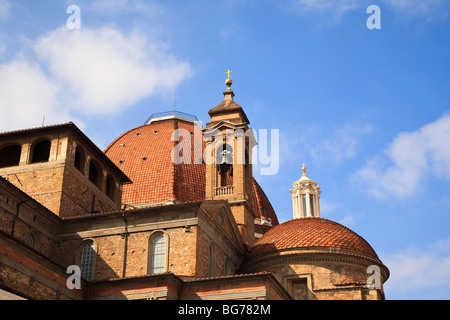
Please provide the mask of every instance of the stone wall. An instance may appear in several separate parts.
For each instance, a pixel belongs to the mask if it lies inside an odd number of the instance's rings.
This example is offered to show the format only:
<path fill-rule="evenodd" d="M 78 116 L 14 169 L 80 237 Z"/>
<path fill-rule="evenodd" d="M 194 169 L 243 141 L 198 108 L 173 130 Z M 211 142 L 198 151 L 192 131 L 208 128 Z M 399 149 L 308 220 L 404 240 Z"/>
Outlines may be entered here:
<path fill-rule="evenodd" d="M 356 253 L 351 254 L 340 252 L 325 252 L 328 250 L 313 249 L 306 249 L 302 250 L 292 250 L 268 255 L 255 260 L 243 267 L 242 272 L 272 272 L 276 278 L 294 298 L 312 300 L 361 300 L 384 299 L 382 284 L 386 281 L 387 275 L 380 263 Z M 381 286 L 378 290 L 369 288 L 366 283 L 371 274 L 366 271 L 370 265 L 381 265 Z"/>

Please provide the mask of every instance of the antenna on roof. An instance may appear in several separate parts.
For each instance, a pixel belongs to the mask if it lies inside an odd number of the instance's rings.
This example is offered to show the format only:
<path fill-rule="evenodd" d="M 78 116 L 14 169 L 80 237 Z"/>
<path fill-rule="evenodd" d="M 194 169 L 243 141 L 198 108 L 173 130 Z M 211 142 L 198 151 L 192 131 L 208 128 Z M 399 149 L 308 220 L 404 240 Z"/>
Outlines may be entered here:
<path fill-rule="evenodd" d="M 45 119 L 45 113 L 43 116 L 42 127 L 44 127 Z"/>
<path fill-rule="evenodd" d="M 174 102 L 173 113 L 175 117 L 176 100 L 176 93 L 175 91 L 174 98 Z"/>

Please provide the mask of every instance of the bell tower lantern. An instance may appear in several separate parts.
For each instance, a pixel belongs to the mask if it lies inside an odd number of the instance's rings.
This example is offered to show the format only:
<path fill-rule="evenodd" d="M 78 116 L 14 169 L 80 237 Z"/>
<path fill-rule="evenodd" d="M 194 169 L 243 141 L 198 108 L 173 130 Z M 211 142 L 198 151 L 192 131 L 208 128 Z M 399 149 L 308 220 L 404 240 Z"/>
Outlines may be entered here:
<path fill-rule="evenodd" d="M 206 173 L 206 200 L 228 200 L 242 236 L 245 243 L 252 245 L 255 241 L 255 230 L 254 221 L 255 215 L 253 205 L 253 191 L 252 184 L 253 180 L 251 158 L 252 160 L 252 149 L 256 142 L 253 132 L 248 126 L 250 122 L 241 106 L 234 101 L 235 94 L 231 89 L 232 81 L 230 77 L 231 71 L 227 71 L 228 78 L 225 82 L 227 89 L 224 93 L 224 99 L 218 106 L 208 111 L 212 121 L 207 123 L 204 133 L 206 146 L 205 151 Z"/>

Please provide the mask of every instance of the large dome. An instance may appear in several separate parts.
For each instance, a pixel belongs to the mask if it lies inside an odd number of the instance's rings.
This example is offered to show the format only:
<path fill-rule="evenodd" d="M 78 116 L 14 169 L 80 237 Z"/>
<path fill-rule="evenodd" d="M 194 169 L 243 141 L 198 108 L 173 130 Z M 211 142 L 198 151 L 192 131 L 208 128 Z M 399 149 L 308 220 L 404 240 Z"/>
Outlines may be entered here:
<path fill-rule="evenodd" d="M 131 180 L 133 184 L 123 185 L 122 203 L 134 206 L 164 203 L 168 201 L 183 202 L 205 201 L 206 171 L 205 163 L 195 164 L 195 160 L 201 159 L 205 145 L 203 138 L 201 148 L 194 148 L 195 125 L 193 121 L 174 116 L 151 121 L 145 125 L 132 129 L 120 136 L 107 147 L 105 153 Z M 172 161 L 172 154 L 176 142 L 172 140 L 172 135 L 175 129 L 180 129 L 191 134 L 191 164 L 184 163 L 177 165 Z M 257 182 L 253 179 L 253 202 L 256 216 L 271 218 L 273 226 L 278 225 L 278 219 L 269 200 Z"/>
<path fill-rule="evenodd" d="M 366 240 L 348 228 L 338 223 L 326 219 L 315 217 L 309 218 L 302 218 L 290 220 L 279 225 L 270 230 L 260 239 L 256 242 L 250 250 L 247 256 L 247 260 L 254 258 L 260 255 L 292 249 L 313 248 L 331 248 L 352 250 L 375 259 L 379 260 L 377 254 Z"/>

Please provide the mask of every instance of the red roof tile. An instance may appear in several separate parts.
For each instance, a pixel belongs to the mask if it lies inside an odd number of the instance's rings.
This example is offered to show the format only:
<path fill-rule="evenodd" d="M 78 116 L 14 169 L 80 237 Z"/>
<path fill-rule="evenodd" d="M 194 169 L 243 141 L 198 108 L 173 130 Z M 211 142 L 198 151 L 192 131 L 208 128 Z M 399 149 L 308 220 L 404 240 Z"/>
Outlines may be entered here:
<path fill-rule="evenodd" d="M 271 204 L 263 190 L 260 186 L 256 180 L 253 180 L 253 199 L 254 209 L 257 216 L 261 217 L 270 218 L 273 226 L 280 224 L 277 217 Z"/>
<path fill-rule="evenodd" d="M 324 247 L 346 249 L 362 252 L 377 259 L 379 258 L 368 242 L 351 230 L 341 224 L 322 218 L 301 218 L 287 221 L 271 229 L 253 245 L 248 254 L 247 259 L 263 254 L 288 249 L 314 247 Z"/>
<path fill-rule="evenodd" d="M 138 127 L 127 132 L 117 139 L 105 150 L 105 154 L 131 179 L 132 184 L 123 186 L 122 204 L 140 204 L 160 202 L 176 198 L 173 187 L 174 171 L 174 167 L 171 160 L 171 152 L 174 145 L 170 138 L 174 129 L 174 123 L 171 121 L 165 121 L 146 126 Z"/>
<path fill-rule="evenodd" d="M 194 135 L 194 124 L 180 120 L 168 119 L 135 128 L 125 133 L 112 142 L 104 152 L 134 183 L 123 186 L 122 203 L 132 205 L 146 204 L 164 202 L 168 200 L 177 200 L 181 202 L 205 201 L 206 169 L 205 163 L 195 164 L 195 160 L 201 159 L 205 146 L 204 139 L 201 138 L 202 148 L 194 148 L 194 138 L 191 139 L 191 164 L 185 164 L 175 165 L 172 160 L 172 153 L 176 142 L 172 140 L 172 134 L 175 129 L 184 129 Z M 255 213 L 260 217 L 264 217 L 264 207 L 266 212 L 266 217 L 271 219 L 274 226 L 279 222 L 270 202 L 257 182 L 254 179 L 253 184 Z"/>

